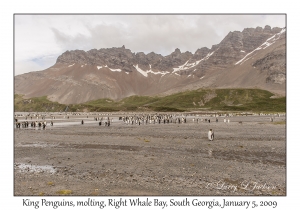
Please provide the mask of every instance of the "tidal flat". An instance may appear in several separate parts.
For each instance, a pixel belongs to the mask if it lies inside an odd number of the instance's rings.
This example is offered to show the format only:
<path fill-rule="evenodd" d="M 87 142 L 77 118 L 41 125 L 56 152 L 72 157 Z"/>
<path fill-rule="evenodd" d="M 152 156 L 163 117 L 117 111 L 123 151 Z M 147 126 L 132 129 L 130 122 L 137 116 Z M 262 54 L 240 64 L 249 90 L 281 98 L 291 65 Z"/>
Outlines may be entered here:
<path fill-rule="evenodd" d="M 19 122 L 29 121 L 29 128 L 14 128 L 14 196 L 43 195 L 65 195 L 60 192 L 68 192 L 67 195 L 80 195 L 91 196 L 104 195 L 121 196 L 125 195 L 150 196 L 177 195 L 175 196 L 228 195 L 286 195 L 286 129 L 285 116 L 276 116 L 271 123 L 269 115 L 241 116 L 226 116 L 190 115 L 186 116 L 186 123 L 155 123 L 127 124 L 118 118 L 127 115 L 133 116 L 133 113 L 124 113 L 77 115 L 65 116 L 45 113 L 44 119 L 21 115 L 16 117 Z M 100 117 L 113 119 L 110 126 L 100 125 L 94 118 Z M 47 121 L 46 129 L 30 126 L 31 121 Z M 207 135 L 210 128 L 214 130 L 214 141 L 209 141 Z M 210 119 L 209 123 L 203 119 Z M 224 119 L 231 120 L 224 123 Z M 49 124 L 53 120 L 53 127 Z M 85 124 L 80 124 L 83 119 Z"/>

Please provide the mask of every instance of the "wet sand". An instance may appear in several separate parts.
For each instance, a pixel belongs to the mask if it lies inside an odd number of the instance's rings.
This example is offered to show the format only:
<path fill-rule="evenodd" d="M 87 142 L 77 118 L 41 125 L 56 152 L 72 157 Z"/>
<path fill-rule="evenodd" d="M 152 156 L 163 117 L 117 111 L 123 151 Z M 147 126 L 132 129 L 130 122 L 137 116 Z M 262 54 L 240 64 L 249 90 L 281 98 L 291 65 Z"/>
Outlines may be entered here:
<path fill-rule="evenodd" d="M 231 123 L 223 123 L 223 117 L 218 117 L 219 122 L 215 122 L 215 117 L 201 117 L 211 119 L 211 123 L 205 122 L 193 123 L 192 117 L 187 117 L 187 123 L 179 124 L 165 124 L 127 125 L 117 119 L 124 114 L 116 114 L 109 117 L 114 119 L 111 126 L 99 126 L 92 116 L 70 116 L 69 119 L 58 116 L 54 121 L 54 126 L 50 126 L 51 119 L 46 117 L 47 125 L 45 130 L 28 128 L 15 129 L 14 134 L 14 195 L 59 195 L 64 190 L 69 190 L 70 195 L 86 195 L 90 196 L 103 195 L 180 195 L 185 196 L 192 195 L 196 196 L 203 195 L 286 195 L 286 130 L 285 117 L 276 117 L 274 122 L 270 122 L 269 116 L 241 116 L 229 117 Z M 214 141 L 209 141 L 207 135 L 209 128 L 214 129 L 215 137 Z M 18 117 L 19 121 L 24 121 L 25 117 Z M 85 123 L 81 126 L 80 122 L 83 118 Z"/>

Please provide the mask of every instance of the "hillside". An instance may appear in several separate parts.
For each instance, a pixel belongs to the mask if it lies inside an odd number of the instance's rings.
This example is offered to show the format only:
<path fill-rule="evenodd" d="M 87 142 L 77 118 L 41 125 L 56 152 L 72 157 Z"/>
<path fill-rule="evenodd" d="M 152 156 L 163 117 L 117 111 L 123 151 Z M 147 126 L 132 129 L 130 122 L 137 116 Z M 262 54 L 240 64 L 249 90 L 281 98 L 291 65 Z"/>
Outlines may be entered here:
<path fill-rule="evenodd" d="M 267 90 L 285 97 L 286 81 L 286 28 L 266 27 L 246 28 L 241 32 L 237 31 L 231 32 L 218 44 L 214 45 L 210 49 L 205 47 L 198 49 L 195 53 L 183 52 L 176 48 L 170 55 L 164 56 L 153 52 L 146 54 L 142 52 L 135 53 L 123 46 L 118 48 L 94 49 L 87 51 L 79 50 L 67 51 L 58 57 L 55 65 L 43 71 L 33 72 L 15 76 L 15 94 L 23 95 L 24 98 L 29 98 L 45 96 L 51 101 L 63 104 L 81 104 L 91 100 L 102 99 L 120 100 L 132 96 L 165 96 L 183 91 L 194 90 L 201 88 L 213 89 L 224 88 L 255 88 Z"/>
<path fill-rule="evenodd" d="M 139 96 L 133 96 L 125 98 L 119 101 L 115 101 L 110 99 L 100 99 L 80 104 L 65 105 L 50 101 L 45 97 L 26 99 L 19 95 L 15 95 L 15 111 L 24 111 L 28 112 L 39 111 L 67 111 L 71 112 L 80 111 L 95 111 L 99 112 L 112 111 L 157 111 L 161 112 L 168 111 L 174 112 L 189 111 L 249 111 L 258 112 L 262 111 L 267 112 L 286 112 L 286 97 L 274 97 L 275 95 L 267 91 L 258 89 L 199 89 L 195 90 L 182 92 L 161 97 Z"/>

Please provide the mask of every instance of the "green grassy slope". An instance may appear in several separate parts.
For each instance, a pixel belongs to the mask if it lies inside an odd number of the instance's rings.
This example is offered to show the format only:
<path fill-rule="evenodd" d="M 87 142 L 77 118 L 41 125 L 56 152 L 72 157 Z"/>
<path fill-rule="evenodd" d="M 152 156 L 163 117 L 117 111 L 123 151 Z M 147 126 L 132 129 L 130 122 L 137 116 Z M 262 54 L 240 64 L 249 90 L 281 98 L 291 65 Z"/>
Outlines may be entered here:
<path fill-rule="evenodd" d="M 274 95 L 268 91 L 257 89 L 197 89 L 199 90 L 186 91 L 162 97 L 136 96 L 127 97 L 120 101 L 114 101 L 110 99 L 100 99 L 80 104 L 70 105 L 65 105 L 49 101 L 45 96 L 29 99 L 24 99 L 19 95 L 15 95 L 15 111 L 64 111 L 67 106 L 69 107 L 67 111 L 99 111 L 97 112 L 111 111 L 188 111 L 207 110 L 212 111 L 218 110 L 223 111 L 253 111 L 257 112 L 261 111 L 270 112 L 286 112 L 286 97 L 276 98 L 270 98 Z"/>
<path fill-rule="evenodd" d="M 39 111 L 64 111 L 66 107 L 66 105 L 60 104 L 57 102 L 53 102 L 48 100 L 46 96 L 38 97 L 27 99 L 22 99 L 24 98 L 20 95 L 16 94 L 14 96 L 14 110 L 17 111 L 26 111 L 30 112 Z"/>

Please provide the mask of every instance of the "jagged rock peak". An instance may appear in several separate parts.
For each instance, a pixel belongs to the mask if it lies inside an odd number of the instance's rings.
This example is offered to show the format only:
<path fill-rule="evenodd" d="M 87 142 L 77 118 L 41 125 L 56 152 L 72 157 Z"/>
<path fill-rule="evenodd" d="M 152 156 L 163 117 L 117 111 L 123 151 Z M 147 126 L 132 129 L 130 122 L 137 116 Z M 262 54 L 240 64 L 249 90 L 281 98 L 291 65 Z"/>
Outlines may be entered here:
<path fill-rule="evenodd" d="M 181 52 L 179 48 L 176 48 L 174 52 L 172 53 L 181 53 Z"/>
<path fill-rule="evenodd" d="M 274 27 L 274 28 L 272 28 L 272 31 L 273 33 L 279 33 L 284 28 Z M 285 27 L 284 27 L 285 28 Z"/>
<path fill-rule="evenodd" d="M 267 24 L 264 28 L 264 31 L 271 32 L 272 32 L 272 30 L 270 26 L 268 25 Z"/>
<path fill-rule="evenodd" d="M 122 47 L 117 47 L 96 49 L 92 49 L 86 52 L 83 50 L 74 50 L 65 52 L 57 58 L 57 63 L 74 64 L 72 63 L 99 65 L 107 65 L 114 66 L 115 68 L 126 69 L 132 69 L 131 65 L 136 65 L 137 63 L 141 65 L 146 65 L 149 63 L 153 64 L 153 67 L 161 68 L 164 70 L 169 70 L 175 66 L 183 64 L 187 60 L 192 58 L 198 60 L 204 58 L 209 53 L 215 52 L 212 58 L 216 56 L 220 59 L 221 59 L 230 53 L 232 62 L 238 57 L 242 56 L 240 53 L 241 51 L 250 52 L 263 43 L 268 38 L 275 34 L 280 32 L 283 29 L 276 27 L 272 29 L 268 24 L 264 28 L 260 27 L 252 28 L 245 28 L 242 32 L 238 31 L 229 32 L 225 38 L 217 45 L 213 45 L 211 49 L 205 47 L 198 49 L 194 54 L 188 51 L 183 53 L 177 47 L 170 55 L 164 56 L 153 52 L 146 54 L 142 52 L 134 53 L 129 49 L 126 49 L 124 44 Z"/>
<path fill-rule="evenodd" d="M 210 49 L 206 47 L 202 47 L 202 48 L 196 50 L 195 53 L 195 54 L 199 54 L 203 52 L 203 51 L 208 52 L 209 50 Z"/>
<path fill-rule="evenodd" d="M 258 26 L 259 27 L 256 27 L 255 31 L 259 32 L 263 31 L 263 28 Z"/>

